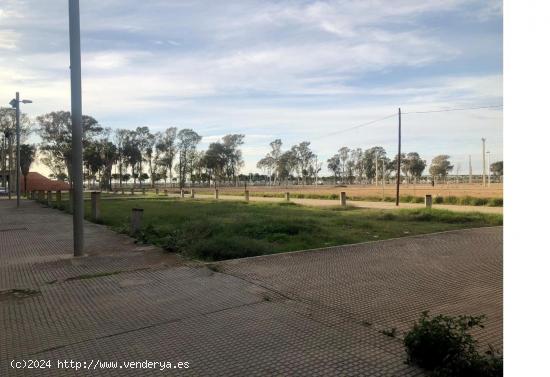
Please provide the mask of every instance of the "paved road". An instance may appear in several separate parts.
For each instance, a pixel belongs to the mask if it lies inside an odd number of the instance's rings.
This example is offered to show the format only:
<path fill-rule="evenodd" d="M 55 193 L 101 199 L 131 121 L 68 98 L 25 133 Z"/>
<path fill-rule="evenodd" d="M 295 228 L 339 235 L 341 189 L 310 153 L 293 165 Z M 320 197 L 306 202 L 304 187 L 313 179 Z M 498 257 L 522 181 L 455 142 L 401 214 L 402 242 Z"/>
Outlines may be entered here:
<path fill-rule="evenodd" d="M 453 232 L 298 253 L 292 253 L 224 262 L 211 269 L 199 264 L 191 264 L 155 248 L 136 245 L 129 238 L 114 233 L 99 225 L 86 223 L 87 257 L 71 258 L 71 217 L 25 200 L 20 210 L 13 209 L 13 202 L 0 201 L 0 376 L 47 375 L 80 375 L 82 371 L 57 368 L 57 360 L 95 361 L 154 361 L 189 362 L 189 369 L 154 370 L 120 368 L 89 371 L 83 375 L 135 376 L 166 375 L 216 376 L 277 375 L 418 376 L 423 372 L 406 364 L 400 340 L 381 334 L 382 330 L 395 327 L 401 332 L 425 309 L 452 314 L 489 314 L 488 328 L 480 336 L 485 343 L 502 344 L 502 231 L 500 227 Z M 11 359 L 53 360 L 52 369 L 16 370 L 9 367 Z"/>

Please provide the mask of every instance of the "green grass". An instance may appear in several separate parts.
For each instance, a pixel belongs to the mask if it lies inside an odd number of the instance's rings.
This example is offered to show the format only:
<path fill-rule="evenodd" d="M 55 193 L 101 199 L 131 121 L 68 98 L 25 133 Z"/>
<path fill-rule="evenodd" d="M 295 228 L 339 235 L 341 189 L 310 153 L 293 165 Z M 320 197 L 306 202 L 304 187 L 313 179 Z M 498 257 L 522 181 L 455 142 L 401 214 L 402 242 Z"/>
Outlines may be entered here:
<path fill-rule="evenodd" d="M 212 261 L 315 248 L 383 239 L 464 228 L 502 225 L 502 215 L 475 213 L 459 213 L 434 209 L 394 210 L 369 210 L 350 207 L 319 208 L 302 206 L 290 203 L 264 203 L 194 200 L 179 200 L 172 198 L 137 199 L 122 198 L 101 201 L 102 223 L 119 232 L 128 233 L 131 209 L 137 207 L 144 209 L 142 232 L 136 237 L 142 242 L 158 245 L 169 251 L 181 253 L 190 258 Z M 90 216 L 90 204 L 86 201 L 86 217 Z M 63 209 L 67 208 L 67 202 L 63 202 Z"/>

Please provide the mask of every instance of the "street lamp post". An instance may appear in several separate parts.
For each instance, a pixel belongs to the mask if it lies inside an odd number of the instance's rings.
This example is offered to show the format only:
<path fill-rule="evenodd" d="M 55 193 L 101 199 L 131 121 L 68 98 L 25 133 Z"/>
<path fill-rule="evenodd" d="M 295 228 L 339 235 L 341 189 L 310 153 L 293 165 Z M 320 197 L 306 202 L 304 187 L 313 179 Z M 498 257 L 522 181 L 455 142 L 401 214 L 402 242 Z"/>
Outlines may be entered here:
<path fill-rule="evenodd" d="M 84 247 L 84 210 L 83 187 L 83 153 L 82 136 L 83 136 L 82 123 L 81 71 L 80 21 L 79 0 L 68 0 L 69 16 L 70 64 L 71 90 L 71 112 L 72 134 L 72 169 L 73 191 L 73 238 L 74 256 L 82 256 Z"/>
<path fill-rule="evenodd" d="M 16 205 L 18 209 L 20 205 L 20 136 L 21 132 L 20 125 L 20 103 L 28 104 L 33 102 L 30 100 L 20 100 L 19 93 L 20 92 L 16 92 L 16 97 L 10 101 L 10 105 L 15 109 L 16 113 L 16 175 Z"/>

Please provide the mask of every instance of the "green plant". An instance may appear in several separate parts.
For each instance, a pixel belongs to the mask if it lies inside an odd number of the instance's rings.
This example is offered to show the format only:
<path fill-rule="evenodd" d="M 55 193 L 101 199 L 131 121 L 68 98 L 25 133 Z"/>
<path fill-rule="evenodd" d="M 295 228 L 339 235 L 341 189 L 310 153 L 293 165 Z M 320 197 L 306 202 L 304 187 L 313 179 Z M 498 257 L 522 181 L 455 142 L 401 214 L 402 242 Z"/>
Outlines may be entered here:
<path fill-rule="evenodd" d="M 380 331 L 380 333 L 389 337 L 394 338 L 395 338 L 397 333 L 397 329 L 396 328 L 393 328 L 389 329 L 385 329 Z"/>
<path fill-rule="evenodd" d="M 463 316 L 453 317 L 441 315 L 430 317 L 427 311 L 422 313 L 419 320 L 405 336 L 404 341 L 409 361 L 431 372 L 433 376 L 444 377 L 485 377 L 502 376 L 502 356 L 492 348 L 483 355 L 477 351 L 477 342 L 470 333 L 470 330 L 476 327 L 483 327 L 484 316 Z"/>
<path fill-rule="evenodd" d="M 501 198 L 490 198 L 487 204 L 488 206 L 497 207 L 502 207 L 503 205 L 503 199 Z"/>

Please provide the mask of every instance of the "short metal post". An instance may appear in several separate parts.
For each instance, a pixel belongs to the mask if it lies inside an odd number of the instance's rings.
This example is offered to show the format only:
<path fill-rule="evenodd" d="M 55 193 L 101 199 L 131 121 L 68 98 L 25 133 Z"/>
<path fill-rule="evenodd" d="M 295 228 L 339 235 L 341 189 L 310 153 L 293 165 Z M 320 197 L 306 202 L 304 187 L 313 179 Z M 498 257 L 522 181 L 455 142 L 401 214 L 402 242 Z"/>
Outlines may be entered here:
<path fill-rule="evenodd" d="M 216 188 L 215 191 L 215 199 L 218 200 L 219 198 L 219 189 Z"/>
<path fill-rule="evenodd" d="M 285 196 L 286 201 L 290 201 L 290 194 L 291 193 L 287 192 L 286 191 Z"/>
<path fill-rule="evenodd" d="M 340 205 L 345 206 L 346 206 L 346 192 L 340 192 Z"/>
<path fill-rule="evenodd" d="M 132 208 L 131 219 L 131 224 L 130 229 L 131 235 L 135 235 L 140 231 L 141 227 L 142 219 L 144 210 L 140 208 Z"/>
<path fill-rule="evenodd" d="M 245 201 L 247 201 L 248 203 L 249 199 L 249 190 L 245 190 Z"/>
<path fill-rule="evenodd" d="M 428 208 L 432 208 L 432 195 L 425 195 L 425 207 Z"/>
<path fill-rule="evenodd" d="M 101 192 L 93 191 L 95 192 L 91 192 L 91 213 L 92 221 L 97 222 L 100 218 L 100 206 Z"/>

